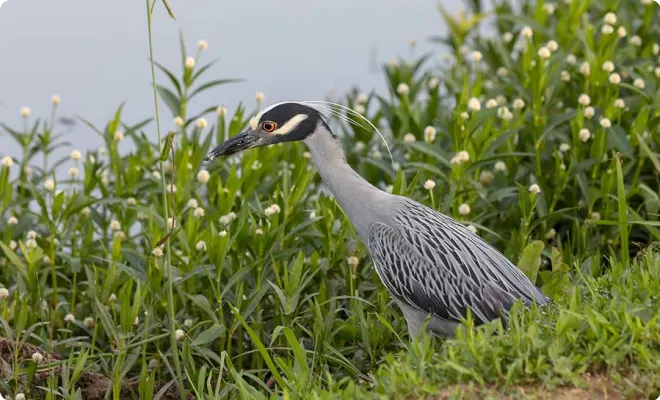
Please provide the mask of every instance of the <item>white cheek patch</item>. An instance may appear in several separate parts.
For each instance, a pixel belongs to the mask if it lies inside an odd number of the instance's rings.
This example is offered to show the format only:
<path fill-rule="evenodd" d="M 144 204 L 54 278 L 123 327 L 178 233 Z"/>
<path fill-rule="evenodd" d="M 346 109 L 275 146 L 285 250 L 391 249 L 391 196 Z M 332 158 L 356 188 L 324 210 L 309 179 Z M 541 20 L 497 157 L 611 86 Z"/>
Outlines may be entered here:
<path fill-rule="evenodd" d="M 289 120 L 283 125 L 279 128 L 272 132 L 272 134 L 277 135 L 281 135 L 288 134 L 301 124 L 302 122 L 308 118 L 308 114 L 298 114 L 293 117 Z"/>

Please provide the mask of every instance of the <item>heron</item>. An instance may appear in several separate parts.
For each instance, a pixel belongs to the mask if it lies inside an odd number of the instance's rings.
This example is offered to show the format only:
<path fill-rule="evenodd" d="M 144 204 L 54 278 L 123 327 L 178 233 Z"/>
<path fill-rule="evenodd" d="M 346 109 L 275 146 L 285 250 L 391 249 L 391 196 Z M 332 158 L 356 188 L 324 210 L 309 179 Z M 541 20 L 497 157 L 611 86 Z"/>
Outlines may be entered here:
<path fill-rule="evenodd" d="M 407 197 L 386 192 L 369 183 L 348 164 L 340 142 L 322 112 L 327 110 L 312 102 L 287 101 L 274 104 L 257 113 L 240 133 L 228 139 L 210 151 L 205 158 L 206 162 L 253 148 L 287 142 L 301 141 L 307 146 L 317 172 L 344 212 L 368 250 L 378 276 L 403 314 L 410 337 L 417 337 L 424 327 L 436 336 L 451 338 L 470 312 L 476 326 L 499 319 L 506 323 L 513 305 L 520 299 L 526 308 L 534 304 L 544 306 L 551 300 L 502 254 L 482 238 L 454 219 Z"/>

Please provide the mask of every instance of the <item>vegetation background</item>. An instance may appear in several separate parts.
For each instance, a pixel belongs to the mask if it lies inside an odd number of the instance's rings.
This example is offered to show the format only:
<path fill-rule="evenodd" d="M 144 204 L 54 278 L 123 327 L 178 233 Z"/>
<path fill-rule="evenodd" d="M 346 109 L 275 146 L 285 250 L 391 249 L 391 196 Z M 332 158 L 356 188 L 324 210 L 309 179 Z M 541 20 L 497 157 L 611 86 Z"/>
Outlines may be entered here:
<path fill-rule="evenodd" d="M 176 129 L 169 133 L 151 118 L 126 122 L 122 105 L 105 125 L 79 119 L 105 142 L 104 148 L 83 154 L 66 141 L 58 122 L 59 97 L 53 95 L 51 115 L 37 120 L 24 108 L 20 127 L 1 123 L 3 144 L 14 139 L 21 154 L 3 154 L 0 182 L 0 393 L 11 398 L 255 398 L 481 398 L 486 395 L 505 397 L 656 398 L 660 388 L 660 256 L 656 249 L 659 237 L 660 51 L 660 8 L 651 1 L 493 1 L 493 12 L 485 12 L 480 0 L 470 0 L 467 13 L 453 15 L 438 7 L 452 33 L 432 39 L 454 54 L 441 66 L 428 65 L 429 54 L 417 54 L 412 42 L 409 55 L 381 67 L 388 89 L 384 93 L 353 91 L 332 100 L 350 106 L 382 129 L 392 150 L 392 161 L 379 136 L 365 126 L 333 121 L 351 163 L 366 179 L 393 193 L 409 196 L 458 219 L 499 248 L 556 302 L 546 309 L 517 309 L 506 332 L 498 322 L 461 332 L 454 339 L 409 341 L 404 320 L 376 276 L 367 253 L 341 210 L 324 189 L 301 143 L 252 150 L 232 159 L 206 165 L 202 158 L 212 146 L 237 133 L 263 104 L 259 94 L 254 105 L 239 105 L 232 115 L 222 105 L 190 110 L 188 103 L 202 92 L 220 89 L 232 80 L 209 77 L 204 40 L 194 46 L 180 38 L 180 65 L 168 68 L 153 60 L 154 116 L 170 114 Z M 150 47 L 154 8 L 169 7 L 167 1 L 145 1 Z M 70 157 L 53 159 L 54 149 L 70 146 Z M 497 33 L 487 36 L 478 33 L 482 24 L 490 24 Z M 60 178 L 64 164 L 73 161 L 66 180 Z M 119 144 L 131 140 L 133 151 L 120 151 Z"/>

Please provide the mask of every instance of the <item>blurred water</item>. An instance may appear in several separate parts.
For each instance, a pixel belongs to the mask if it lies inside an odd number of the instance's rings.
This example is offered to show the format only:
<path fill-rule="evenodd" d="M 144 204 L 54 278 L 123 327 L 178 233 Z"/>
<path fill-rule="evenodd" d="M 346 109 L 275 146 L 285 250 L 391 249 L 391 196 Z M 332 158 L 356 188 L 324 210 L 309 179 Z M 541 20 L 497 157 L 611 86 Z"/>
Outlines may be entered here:
<path fill-rule="evenodd" d="M 409 53 L 408 38 L 419 40 L 417 52 L 439 49 L 426 41 L 428 36 L 446 33 L 434 1 L 374 0 L 345 0 L 319 1 L 291 0 L 238 2 L 190 0 L 182 1 L 170 0 L 178 21 L 171 21 L 159 1 L 154 22 L 155 55 L 158 61 L 179 73 L 179 29 L 184 33 L 189 54 L 193 52 L 200 38 L 210 42 L 202 60 L 219 59 L 206 78 L 245 78 L 245 82 L 211 89 L 191 104 L 191 112 L 199 111 L 203 105 L 224 104 L 231 110 L 240 101 L 252 103 L 256 92 L 266 93 L 266 103 L 287 99 L 321 99 L 331 86 L 341 93 L 356 83 L 365 90 L 383 87 L 383 75 L 369 66 L 375 49 L 377 63 Z M 10 0 L 0 8 L 0 121 L 15 127 L 23 126 L 18 110 L 24 106 L 31 107 L 34 117 L 48 117 L 50 110 L 50 99 L 53 94 L 61 95 L 60 116 L 80 115 L 102 128 L 122 101 L 126 101 L 124 120 L 130 124 L 154 115 L 149 69 L 145 2 L 136 0 L 119 0 L 108 2 L 81 0 Z M 101 138 L 79 123 L 66 137 L 79 150 L 101 146 Z M 0 132 L 0 154 L 16 154 L 18 148 L 6 134 Z M 164 130 L 172 126 L 172 116 L 163 104 L 161 118 Z M 462 3 L 457 0 L 444 0 L 443 5 L 456 12 Z M 155 123 L 148 128 L 148 136 L 155 137 Z M 71 149 L 62 149 L 58 155 L 68 154 Z"/>

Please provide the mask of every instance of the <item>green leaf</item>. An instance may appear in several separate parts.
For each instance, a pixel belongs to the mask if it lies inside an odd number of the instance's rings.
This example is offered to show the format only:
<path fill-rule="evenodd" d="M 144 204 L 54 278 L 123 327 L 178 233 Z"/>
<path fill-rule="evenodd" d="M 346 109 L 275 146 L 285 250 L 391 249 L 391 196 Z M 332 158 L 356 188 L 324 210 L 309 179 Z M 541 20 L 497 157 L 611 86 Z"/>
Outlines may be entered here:
<path fill-rule="evenodd" d="M 641 148 L 644 153 L 648 156 L 657 172 L 659 172 L 660 174 L 660 161 L 656 155 L 650 148 L 648 145 L 639 134 L 636 134 L 637 137 Z"/>
<path fill-rule="evenodd" d="M 608 143 L 609 147 L 613 147 L 627 156 L 631 156 L 635 153 L 624 131 L 620 127 L 616 126 L 609 129 L 608 136 Z"/>
<path fill-rule="evenodd" d="M 530 243 L 526 246 L 518 263 L 518 268 L 523 271 L 533 284 L 536 282 L 541 262 L 541 257 L 544 247 L 544 243 L 538 240 Z"/>
<path fill-rule="evenodd" d="M 201 85 L 196 89 L 189 95 L 189 99 L 191 99 L 196 95 L 208 89 L 213 88 L 213 87 L 230 83 L 242 82 L 244 80 L 240 79 L 220 79 L 218 80 L 214 80 Z"/>
<path fill-rule="evenodd" d="M 173 92 L 163 86 L 157 85 L 157 90 L 159 94 L 174 117 L 179 116 L 181 107 L 179 100 Z"/>
<path fill-rule="evenodd" d="M 180 98 L 182 95 L 182 91 L 181 86 L 179 82 L 172 72 L 171 72 L 159 63 L 154 61 L 154 63 L 162 72 L 166 74 L 172 83 L 175 87 Z"/>
<path fill-rule="evenodd" d="M 176 18 L 167 0 L 162 0 L 163 4 L 167 10 L 168 13 L 173 20 L 176 20 Z"/>
<path fill-rule="evenodd" d="M 201 346 L 213 341 L 220 337 L 224 334 L 226 330 L 225 326 L 221 325 L 215 322 L 211 327 L 199 333 L 192 341 L 194 345 Z"/>
<path fill-rule="evenodd" d="M 283 331 L 289 345 L 292 349 L 297 363 L 302 370 L 303 377 L 296 378 L 304 381 L 304 380 L 310 376 L 310 370 L 305 351 L 296 337 L 293 331 L 289 327 L 284 327 Z"/>
<path fill-rule="evenodd" d="M 618 208 L 618 219 L 621 238 L 621 258 L 626 267 L 629 263 L 629 243 L 628 238 L 629 234 L 628 230 L 627 205 L 627 200 L 623 177 L 623 174 L 621 166 L 622 162 L 619 154 L 617 153 L 614 161 L 616 165 L 617 186 Z"/>
<path fill-rule="evenodd" d="M 24 279 L 27 279 L 27 266 L 14 251 L 9 248 L 6 244 L 0 241 L 0 247 L 4 251 L 5 255 L 9 260 L 11 266 L 17 269 Z"/>
<path fill-rule="evenodd" d="M 239 310 L 231 304 L 229 306 L 232 311 L 233 315 L 238 319 L 243 327 L 251 338 L 255 346 L 263 358 L 266 364 L 270 370 L 273 376 L 280 386 L 284 388 L 288 387 L 286 383 L 280 374 L 267 350 L 260 339 L 258 334 L 254 331 L 241 315 Z"/>
<path fill-rule="evenodd" d="M 172 147 L 173 141 L 175 136 L 175 132 L 171 131 L 170 131 L 163 146 L 159 160 L 161 162 L 165 162 L 168 158 L 168 156 Z"/>

